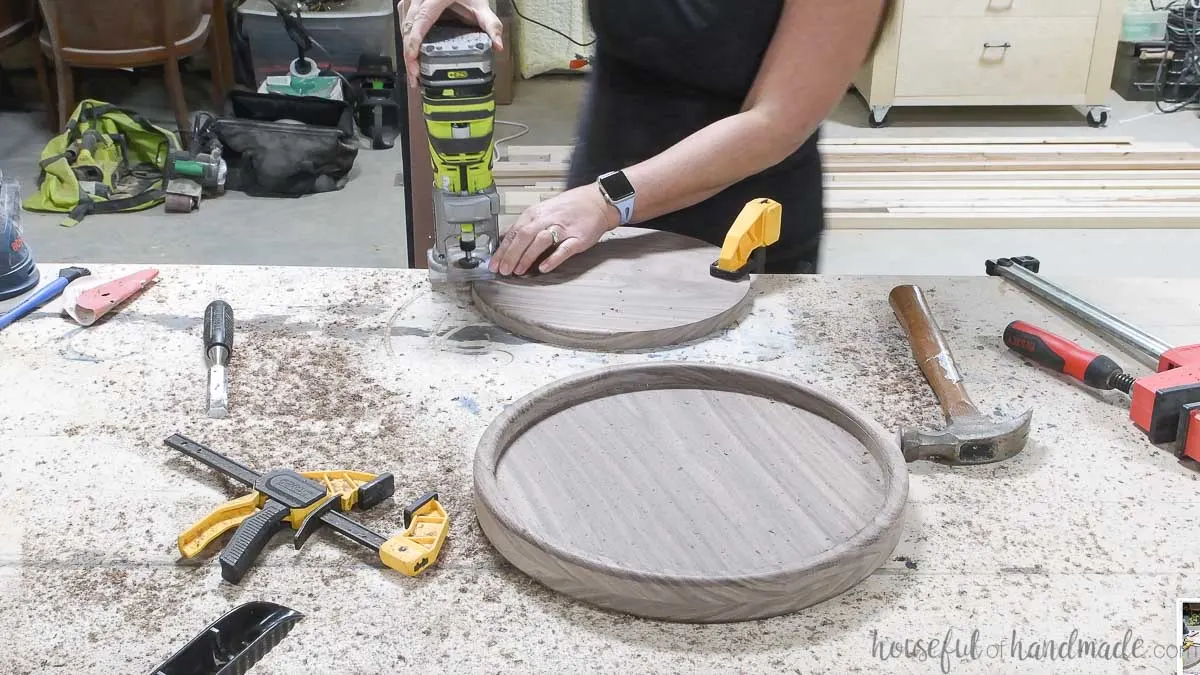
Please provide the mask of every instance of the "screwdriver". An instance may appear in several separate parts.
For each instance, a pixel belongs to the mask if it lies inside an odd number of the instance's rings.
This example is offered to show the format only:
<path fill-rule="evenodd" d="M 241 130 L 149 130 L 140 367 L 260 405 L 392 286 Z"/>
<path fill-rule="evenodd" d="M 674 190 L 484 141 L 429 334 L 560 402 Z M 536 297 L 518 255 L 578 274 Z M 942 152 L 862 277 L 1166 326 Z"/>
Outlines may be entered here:
<path fill-rule="evenodd" d="M 1078 344 L 1023 321 L 1013 321 L 1005 330 L 1003 339 L 1005 344 L 1014 351 L 1054 371 L 1065 374 L 1091 387 L 1102 390 L 1117 390 L 1129 395 L 1136 378 L 1126 373 L 1112 358 L 1086 350 Z"/>
<path fill-rule="evenodd" d="M 228 417 L 228 396 L 226 368 L 232 353 L 234 329 L 234 319 L 232 307 L 224 301 L 217 300 L 210 303 L 205 310 L 203 332 L 205 354 L 209 364 L 208 399 L 208 417 L 223 418 Z"/>

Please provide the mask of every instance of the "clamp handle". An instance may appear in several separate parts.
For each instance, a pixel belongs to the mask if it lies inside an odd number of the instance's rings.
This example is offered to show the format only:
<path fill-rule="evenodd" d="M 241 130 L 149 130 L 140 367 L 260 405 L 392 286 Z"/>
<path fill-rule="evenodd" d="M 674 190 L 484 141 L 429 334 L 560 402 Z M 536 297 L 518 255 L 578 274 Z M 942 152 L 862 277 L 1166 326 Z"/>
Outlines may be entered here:
<path fill-rule="evenodd" d="M 217 507 L 204 518 L 190 527 L 179 535 L 177 543 L 181 555 L 188 559 L 196 557 L 209 545 L 227 532 L 239 526 L 258 511 L 259 492 L 251 492 L 250 494 L 231 500 Z"/>
<path fill-rule="evenodd" d="M 1065 374 L 1086 385 L 1101 390 L 1115 389 L 1127 394 L 1131 394 L 1134 378 L 1124 373 L 1123 368 L 1109 357 L 1092 352 L 1067 339 L 1024 321 L 1014 321 L 1008 325 L 1003 335 L 1003 341 L 1012 350 L 1041 365 L 1059 373 Z"/>
<path fill-rule="evenodd" d="M 268 498 L 257 512 L 241 522 L 230 541 L 220 555 L 219 559 L 222 567 L 222 575 L 225 580 L 234 584 L 239 583 L 274 534 L 282 529 L 291 511 L 289 507 Z"/>

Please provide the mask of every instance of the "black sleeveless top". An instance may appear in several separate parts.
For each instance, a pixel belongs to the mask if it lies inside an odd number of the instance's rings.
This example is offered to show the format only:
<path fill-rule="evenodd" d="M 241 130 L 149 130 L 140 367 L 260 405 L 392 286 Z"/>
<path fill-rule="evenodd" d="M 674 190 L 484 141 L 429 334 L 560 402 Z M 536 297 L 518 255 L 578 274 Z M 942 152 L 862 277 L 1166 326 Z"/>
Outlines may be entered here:
<path fill-rule="evenodd" d="M 570 188 L 590 183 L 603 173 L 624 168 L 650 158 L 711 123 L 738 113 L 754 81 L 781 14 L 783 0 L 591 0 L 588 14 L 597 37 L 595 61 L 569 177 Z M 719 246 L 742 208 L 751 200 L 766 197 L 782 204 L 783 223 L 780 242 L 768 249 L 768 271 L 775 273 L 813 272 L 815 267 L 823 221 L 821 165 L 815 136 L 782 163 L 737 184 L 695 206 L 637 225 L 689 235 Z"/>

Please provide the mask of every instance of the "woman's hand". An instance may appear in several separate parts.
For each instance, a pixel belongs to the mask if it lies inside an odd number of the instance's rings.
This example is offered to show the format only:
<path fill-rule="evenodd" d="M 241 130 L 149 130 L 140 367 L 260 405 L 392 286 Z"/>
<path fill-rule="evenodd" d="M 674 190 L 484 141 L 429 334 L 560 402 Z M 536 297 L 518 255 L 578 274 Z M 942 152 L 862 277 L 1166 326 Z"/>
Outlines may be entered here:
<path fill-rule="evenodd" d="M 478 26 L 491 37 L 494 49 L 502 51 L 502 23 L 498 16 L 491 10 L 488 0 L 402 0 L 397 5 L 398 15 L 402 17 L 401 30 L 404 41 L 404 57 L 409 86 L 413 88 L 418 87 L 419 67 L 419 48 L 425 37 L 434 24 L 442 15 L 444 11 L 449 10 L 464 21 Z"/>
<path fill-rule="evenodd" d="M 524 275 L 547 250 L 556 246 L 555 250 L 537 267 L 542 274 L 552 271 L 569 258 L 590 248 L 606 233 L 619 225 L 619 212 L 605 201 L 597 186 L 592 184 L 567 191 L 527 209 L 507 232 L 488 265 L 490 270 L 501 275 Z"/>

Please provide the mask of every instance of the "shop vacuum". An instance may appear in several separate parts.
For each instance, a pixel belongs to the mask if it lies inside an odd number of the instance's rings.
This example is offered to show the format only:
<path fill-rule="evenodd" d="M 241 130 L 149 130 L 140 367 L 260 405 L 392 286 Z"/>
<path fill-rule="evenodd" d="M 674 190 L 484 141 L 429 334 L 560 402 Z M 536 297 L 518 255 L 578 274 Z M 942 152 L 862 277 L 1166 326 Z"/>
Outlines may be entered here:
<path fill-rule="evenodd" d="M 0 174 L 0 301 L 7 300 L 24 294 L 34 289 L 39 283 L 39 273 L 31 252 L 25 240 L 20 226 L 21 204 L 20 186 L 16 181 L 6 180 Z"/>

